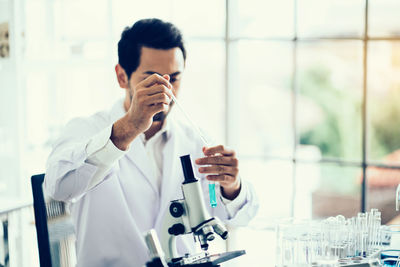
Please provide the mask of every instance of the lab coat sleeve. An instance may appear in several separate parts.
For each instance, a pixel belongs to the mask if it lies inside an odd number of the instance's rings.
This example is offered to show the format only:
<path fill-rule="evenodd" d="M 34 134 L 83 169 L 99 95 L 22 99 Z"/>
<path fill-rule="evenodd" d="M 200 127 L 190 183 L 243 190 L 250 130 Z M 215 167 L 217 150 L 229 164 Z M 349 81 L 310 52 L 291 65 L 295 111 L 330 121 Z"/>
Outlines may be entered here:
<path fill-rule="evenodd" d="M 116 167 L 117 160 L 122 157 L 125 153 L 114 146 L 110 139 L 112 125 L 107 126 L 100 130 L 95 127 L 90 127 L 80 119 L 71 121 L 67 126 L 64 133 L 55 144 L 53 150 L 48 159 L 46 169 L 46 173 L 44 185 L 45 190 L 52 198 L 63 201 L 68 201 L 80 198 L 88 191 L 104 180 L 110 172 L 113 167 Z"/>
<path fill-rule="evenodd" d="M 110 139 L 111 131 L 108 127 L 91 139 L 87 147 L 87 152 L 88 156 L 85 162 L 94 165 L 98 167 L 97 171 L 91 180 L 88 189 L 90 189 L 94 187 L 98 184 L 104 179 L 105 175 L 122 156 L 126 154 L 126 151 L 123 151 L 117 148 Z"/>
<path fill-rule="evenodd" d="M 228 199 L 223 196 L 221 188 L 220 189 L 220 197 L 223 204 L 225 205 L 227 213 L 230 218 L 234 217 L 238 210 L 246 204 L 247 190 L 247 183 L 243 183 L 242 182 L 240 191 L 238 195 L 235 199 L 231 200 Z"/>
<path fill-rule="evenodd" d="M 258 198 L 252 184 L 244 179 L 241 179 L 242 186 L 239 195 L 233 200 L 229 200 L 223 197 L 221 193 L 221 189 L 219 183 L 216 184 L 216 188 L 217 206 L 213 208 L 211 207 L 209 202 L 210 198 L 209 193 L 209 182 L 206 178 L 205 175 L 198 172 L 198 168 L 195 168 L 195 173 L 196 177 L 201 177 L 202 182 L 202 186 L 204 194 L 204 199 L 206 202 L 206 208 L 207 206 L 211 215 L 217 217 L 222 220 L 228 225 L 235 226 L 245 226 L 249 223 L 252 218 L 254 218 L 258 210 L 259 206 Z"/>
<path fill-rule="evenodd" d="M 247 182 L 246 180 L 242 180 L 241 190 L 238 196 L 233 200 L 229 200 L 223 197 L 220 190 L 218 190 L 219 197 L 221 206 L 218 210 L 215 210 L 217 216 L 224 220 L 228 225 L 237 226 L 244 226 L 248 224 L 252 218 L 254 218 L 258 210 L 259 205 L 257 196 L 253 187 L 251 183 Z"/>

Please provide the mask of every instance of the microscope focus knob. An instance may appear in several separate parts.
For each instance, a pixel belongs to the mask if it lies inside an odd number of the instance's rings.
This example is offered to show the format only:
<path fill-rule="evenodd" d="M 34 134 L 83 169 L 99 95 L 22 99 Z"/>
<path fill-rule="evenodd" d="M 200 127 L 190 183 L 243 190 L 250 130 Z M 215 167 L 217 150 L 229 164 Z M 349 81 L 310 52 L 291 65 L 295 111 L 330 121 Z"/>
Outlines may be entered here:
<path fill-rule="evenodd" d="M 184 234 L 185 232 L 185 226 L 183 224 L 179 223 L 173 225 L 168 229 L 168 233 L 171 235 L 175 235 L 175 236 Z"/>
<path fill-rule="evenodd" d="M 169 209 L 171 215 L 176 218 L 178 218 L 182 216 L 184 212 L 184 208 L 182 204 L 178 202 L 172 202 Z"/>

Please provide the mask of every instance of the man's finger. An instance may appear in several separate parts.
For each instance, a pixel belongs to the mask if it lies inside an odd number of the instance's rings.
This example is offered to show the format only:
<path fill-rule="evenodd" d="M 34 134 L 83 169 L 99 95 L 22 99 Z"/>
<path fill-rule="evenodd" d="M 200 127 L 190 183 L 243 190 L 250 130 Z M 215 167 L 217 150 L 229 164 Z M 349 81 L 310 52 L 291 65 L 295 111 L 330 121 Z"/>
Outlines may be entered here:
<path fill-rule="evenodd" d="M 164 93 L 170 96 L 171 98 L 172 90 L 165 86 L 166 85 L 160 84 L 154 84 L 150 87 L 146 88 L 140 88 L 139 91 L 140 91 L 146 95 L 150 96 L 156 94 L 160 93 Z"/>
<path fill-rule="evenodd" d="M 144 101 L 143 102 L 144 104 L 149 105 L 160 104 L 164 104 L 169 105 L 171 101 L 171 98 L 165 94 L 161 93 L 158 94 L 150 96 Z"/>
<path fill-rule="evenodd" d="M 164 112 L 168 110 L 169 105 L 167 105 L 162 103 L 158 103 L 160 104 L 155 104 L 151 106 L 148 107 L 148 110 L 151 114 L 153 117 L 156 113 L 163 112 Z"/>
<path fill-rule="evenodd" d="M 152 86 L 154 84 L 162 84 L 171 89 L 172 89 L 172 85 L 170 84 L 168 80 L 159 75 L 155 73 L 154 73 L 142 81 L 138 84 L 139 86 L 139 84 L 146 87 Z"/>
<path fill-rule="evenodd" d="M 211 165 L 213 166 L 204 167 L 200 167 L 199 170 L 200 173 L 204 173 L 219 174 L 226 174 L 234 176 L 237 175 L 238 171 L 238 168 L 229 166 L 219 165 Z"/>
<path fill-rule="evenodd" d="M 223 184 L 226 183 L 228 184 L 234 180 L 234 177 L 233 177 L 229 175 L 224 174 L 220 175 L 207 175 L 206 178 L 211 181 L 220 182 L 220 183 L 222 182 Z"/>
<path fill-rule="evenodd" d="M 212 157 L 207 157 L 199 158 L 195 160 L 195 163 L 199 165 L 205 165 L 210 164 L 208 165 L 216 164 L 228 166 L 236 166 L 238 165 L 238 161 L 236 158 L 224 156 L 210 156 Z"/>
<path fill-rule="evenodd" d="M 209 156 L 214 155 L 218 153 L 219 153 L 225 156 L 233 156 L 235 155 L 235 151 L 229 148 L 227 148 L 222 145 L 218 145 L 213 147 L 205 148 L 203 152 L 204 152 L 204 155 Z"/>

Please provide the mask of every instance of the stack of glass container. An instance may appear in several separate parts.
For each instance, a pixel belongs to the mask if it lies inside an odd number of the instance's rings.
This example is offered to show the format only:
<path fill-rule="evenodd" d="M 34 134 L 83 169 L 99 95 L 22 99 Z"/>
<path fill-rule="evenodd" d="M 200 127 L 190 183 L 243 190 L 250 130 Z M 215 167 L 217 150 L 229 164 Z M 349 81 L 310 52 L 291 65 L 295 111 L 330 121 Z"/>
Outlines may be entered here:
<path fill-rule="evenodd" d="M 311 220 L 303 220 L 287 219 L 278 224 L 276 231 L 277 235 L 276 262 L 276 266 L 343 266 L 347 264 L 350 259 L 356 262 L 370 262 L 371 264 L 365 266 L 373 266 L 373 261 L 379 266 L 377 259 L 380 260 L 381 252 L 390 241 L 391 236 L 387 226 L 381 226 L 381 213 L 376 209 L 372 209 L 370 212 L 360 213 L 355 217 L 346 219 L 342 214 L 335 217 L 330 217 L 321 221 Z M 396 265 L 384 265 L 387 266 L 398 266 L 396 260 Z"/>

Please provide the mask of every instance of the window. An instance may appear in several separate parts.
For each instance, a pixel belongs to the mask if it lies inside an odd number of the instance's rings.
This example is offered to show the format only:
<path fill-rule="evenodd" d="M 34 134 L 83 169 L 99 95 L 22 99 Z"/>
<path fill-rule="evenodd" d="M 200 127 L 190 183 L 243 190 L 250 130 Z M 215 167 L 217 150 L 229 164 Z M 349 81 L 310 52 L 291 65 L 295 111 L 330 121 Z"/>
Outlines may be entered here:
<path fill-rule="evenodd" d="M 252 180 L 261 198 L 260 217 L 273 218 L 287 216 L 322 218 L 340 214 L 353 217 L 357 212 L 374 207 L 382 210 L 384 224 L 395 216 L 394 203 L 395 188 L 400 181 L 399 131 L 400 111 L 397 104 L 400 96 L 398 73 L 400 29 L 399 18 L 400 5 L 398 1 L 278 1 L 236 1 L 227 1 L 228 19 L 227 46 L 229 50 L 228 67 L 228 90 L 231 110 L 227 110 L 231 123 L 227 133 L 230 144 L 238 148 L 242 161 L 242 175 Z"/>
<path fill-rule="evenodd" d="M 23 63 L 25 73 L 21 88 L 26 106 L 22 110 L 25 130 L 20 140 L 24 156 L 20 163 L 24 171 L 21 175 L 24 182 L 31 174 L 44 172 L 46 160 L 52 144 L 66 123 L 75 116 L 87 116 L 110 107 L 119 98 L 124 97 L 124 91 L 119 88 L 115 78 L 114 67 L 117 62 L 117 43 L 124 28 L 143 18 L 156 17 L 175 23 L 185 34 L 189 60 L 187 64 L 183 87 L 189 89 L 181 91 L 182 104 L 194 120 L 204 129 L 210 129 L 210 135 L 220 142 L 224 142 L 225 91 L 224 82 L 225 57 L 224 50 L 225 1 L 208 1 L 189 5 L 186 1 L 176 0 L 166 1 L 156 0 L 143 2 L 137 1 L 116 1 L 104 0 L 98 1 L 34 0 L 24 1 L 25 13 L 25 20 L 21 31 L 25 32 L 24 44 L 19 46 L 26 48 Z M 208 19 L 206 23 L 186 23 L 189 18 L 194 21 L 200 20 L 211 4 L 214 12 L 208 12 Z M 29 184 L 22 182 L 21 194 L 30 194 Z M 204 102 L 215 108 L 210 109 L 202 108 Z M 90 12 L 90 19 L 87 12 L 95 6 L 96 12 Z"/>
<path fill-rule="evenodd" d="M 399 2 L 395 0 L 318 1 L 314 0 L 296 1 L 226 0 L 191 2 L 180 0 L 124 1 L 24 0 L 22 10 L 24 19 L 18 31 L 24 32 L 24 36 L 16 46 L 24 52 L 20 64 L 20 91 L 12 97 L 22 96 L 15 105 L 19 113 L 15 118 L 22 118 L 21 126 L 13 125 L 0 128 L 0 135 L 4 141 L 1 145 L 4 151 L 10 151 L 11 143 L 18 140 L 21 148 L 13 153 L 1 153 L 3 164 L 10 166 L 16 162 L 23 167 L 21 183 L 0 179 L 0 192 L 20 186 L 22 194 L 30 194 L 29 184 L 24 181 L 33 173 L 43 172 L 50 145 L 68 120 L 76 116 L 85 116 L 108 107 L 123 94 L 116 82 L 113 68 L 117 61 L 117 42 L 124 27 L 142 18 L 157 17 L 174 23 L 185 33 L 188 57 L 181 98 L 181 102 L 192 118 L 219 143 L 226 143 L 236 149 L 241 160 L 241 175 L 252 181 L 258 191 L 262 206 L 259 216 L 270 218 L 292 216 L 307 217 L 323 217 L 339 214 L 350 216 L 361 210 L 389 203 L 393 207 L 394 189 L 400 181 L 399 131 L 400 111 L 398 104 L 400 96 L 400 53 Z M 96 9 L 88 18 L 87 13 L 94 5 Z M 11 137 L 17 128 L 21 136 Z M 391 211 L 385 218 L 391 219 L 395 214 Z"/>

